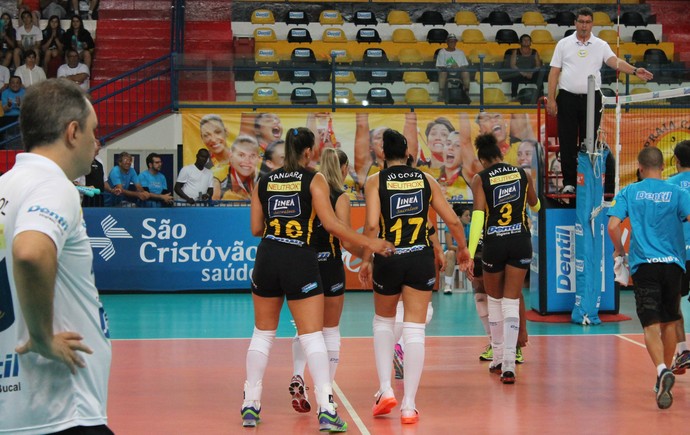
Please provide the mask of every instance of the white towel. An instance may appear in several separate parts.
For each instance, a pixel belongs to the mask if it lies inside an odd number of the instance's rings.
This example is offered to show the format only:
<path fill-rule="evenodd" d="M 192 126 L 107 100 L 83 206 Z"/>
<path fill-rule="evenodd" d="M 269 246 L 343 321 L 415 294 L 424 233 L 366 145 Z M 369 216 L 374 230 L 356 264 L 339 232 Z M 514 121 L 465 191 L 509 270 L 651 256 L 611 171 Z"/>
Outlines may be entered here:
<path fill-rule="evenodd" d="M 627 255 L 616 257 L 614 261 L 614 267 L 615 281 L 624 286 L 626 286 L 629 284 L 630 272 L 628 264 L 628 259 Z"/>

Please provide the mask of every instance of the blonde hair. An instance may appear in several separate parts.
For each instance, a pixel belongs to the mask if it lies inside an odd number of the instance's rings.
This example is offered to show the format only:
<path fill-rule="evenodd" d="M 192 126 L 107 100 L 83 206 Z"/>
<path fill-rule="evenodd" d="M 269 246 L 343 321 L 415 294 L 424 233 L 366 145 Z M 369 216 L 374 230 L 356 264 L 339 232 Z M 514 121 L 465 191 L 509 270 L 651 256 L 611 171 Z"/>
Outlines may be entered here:
<path fill-rule="evenodd" d="M 320 171 L 326 179 L 332 192 L 343 193 L 343 183 L 342 174 L 340 166 L 340 160 L 336 148 L 327 148 L 323 150 L 320 161 Z"/>

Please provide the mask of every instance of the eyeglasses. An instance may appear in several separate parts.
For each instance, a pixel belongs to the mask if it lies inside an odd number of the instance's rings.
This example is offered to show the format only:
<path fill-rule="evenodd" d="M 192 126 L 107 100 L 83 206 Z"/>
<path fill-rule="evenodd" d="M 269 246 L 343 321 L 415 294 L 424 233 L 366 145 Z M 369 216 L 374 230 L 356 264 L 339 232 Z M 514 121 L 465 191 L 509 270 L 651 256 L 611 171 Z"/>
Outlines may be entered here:
<path fill-rule="evenodd" d="M 590 20 L 577 20 L 577 23 L 580 24 L 591 24 L 594 22 Z"/>

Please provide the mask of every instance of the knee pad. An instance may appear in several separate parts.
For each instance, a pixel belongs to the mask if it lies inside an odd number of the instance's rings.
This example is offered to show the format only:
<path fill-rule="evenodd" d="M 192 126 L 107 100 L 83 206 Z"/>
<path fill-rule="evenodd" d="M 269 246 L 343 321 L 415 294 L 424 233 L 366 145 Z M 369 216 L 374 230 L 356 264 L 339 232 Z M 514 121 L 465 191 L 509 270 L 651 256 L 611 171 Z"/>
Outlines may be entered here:
<path fill-rule="evenodd" d="M 520 299 L 514 299 L 502 298 L 502 314 L 504 319 L 515 318 L 519 319 L 519 309 Z"/>
<path fill-rule="evenodd" d="M 248 351 L 256 351 L 268 356 L 274 340 L 276 335 L 276 330 L 264 331 L 260 330 L 255 327 L 250 343 Z"/>
<path fill-rule="evenodd" d="M 323 336 L 326 348 L 330 352 L 336 352 L 340 350 L 341 341 L 341 337 L 338 325 L 334 327 L 323 328 Z"/>
<path fill-rule="evenodd" d="M 392 318 L 382 317 L 375 314 L 373 321 L 373 332 L 380 331 L 389 331 L 392 335 L 395 322 L 395 318 L 391 317 Z"/>
<path fill-rule="evenodd" d="M 299 339 L 306 357 L 309 358 L 309 356 L 315 353 L 327 353 L 326 344 L 325 346 L 324 337 L 322 331 L 316 331 L 316 332 L 305 334 L 300 335 Z"/>
<path fill-rule="evenodd" d="M 404 322 L 403 329 L 403 338 L 405 346 L 407 346 L 412 343 L 419 343 L 423 345 L 425 342 L 425 324 L 422 324 L 410 322 Z"/>
<path fill-rule="evenodd" d="M 503 320 L 503 316 L 501 299 L 496 299 L 490 296 L 487 296 L 488 300 L 488 316 L 490 322 L 499 322 Z"/>

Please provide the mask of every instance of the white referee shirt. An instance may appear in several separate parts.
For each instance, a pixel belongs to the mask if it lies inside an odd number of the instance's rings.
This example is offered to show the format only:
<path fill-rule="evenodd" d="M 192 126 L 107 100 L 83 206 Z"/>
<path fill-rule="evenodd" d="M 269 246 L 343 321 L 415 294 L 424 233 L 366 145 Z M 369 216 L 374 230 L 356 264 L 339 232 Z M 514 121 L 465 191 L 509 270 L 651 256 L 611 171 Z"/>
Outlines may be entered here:
<path fill-rule="evenodd" d="M 607 59 L 615 56 L 608 43 L 593 35 L 584 44 L 577 39 L 575 33 L 560 40 L 556 46 L 550 63 L 550 67 L 556 67 L 561 69 L 558 85 L 560 89 L 576 94 L 587 94 L 587 78 L 590 74 L 595 76 L 595 89 L 601 89 L 601 77 L 600 70 Z"/>
<path fill-rule="evenodd" d="M 33 153 L 18 154 L 15 166 L 0 178 L 0 312 L 0 411 L 0 434 L 42 434 L 61 431 L 74 426 L 91 426 L 107 424 L 106 409 L 109 376 L 111 361 L 111 349 L 106 316 L 99 299 L 92 270 L 93 255 L 82 214 L 77 190 L 61 169 L 53 161 Z M 27 230 L 42 232 L 52 239 L 57 249 L 58 267 L 55 287 L 53 332 L 75 331 L 83 336 L 83 343 L 93 349 L 93 354 L 80 353 L 86 364 L 86 368 L 77 368 L 77 375 L 72 375 L 65 364 L 45 358 L 34 352 L 19 356 L 13 349 L 28 340 L 28 332 L 17 297 L 13 269 L 12 244 L 15 236 Z"/>

